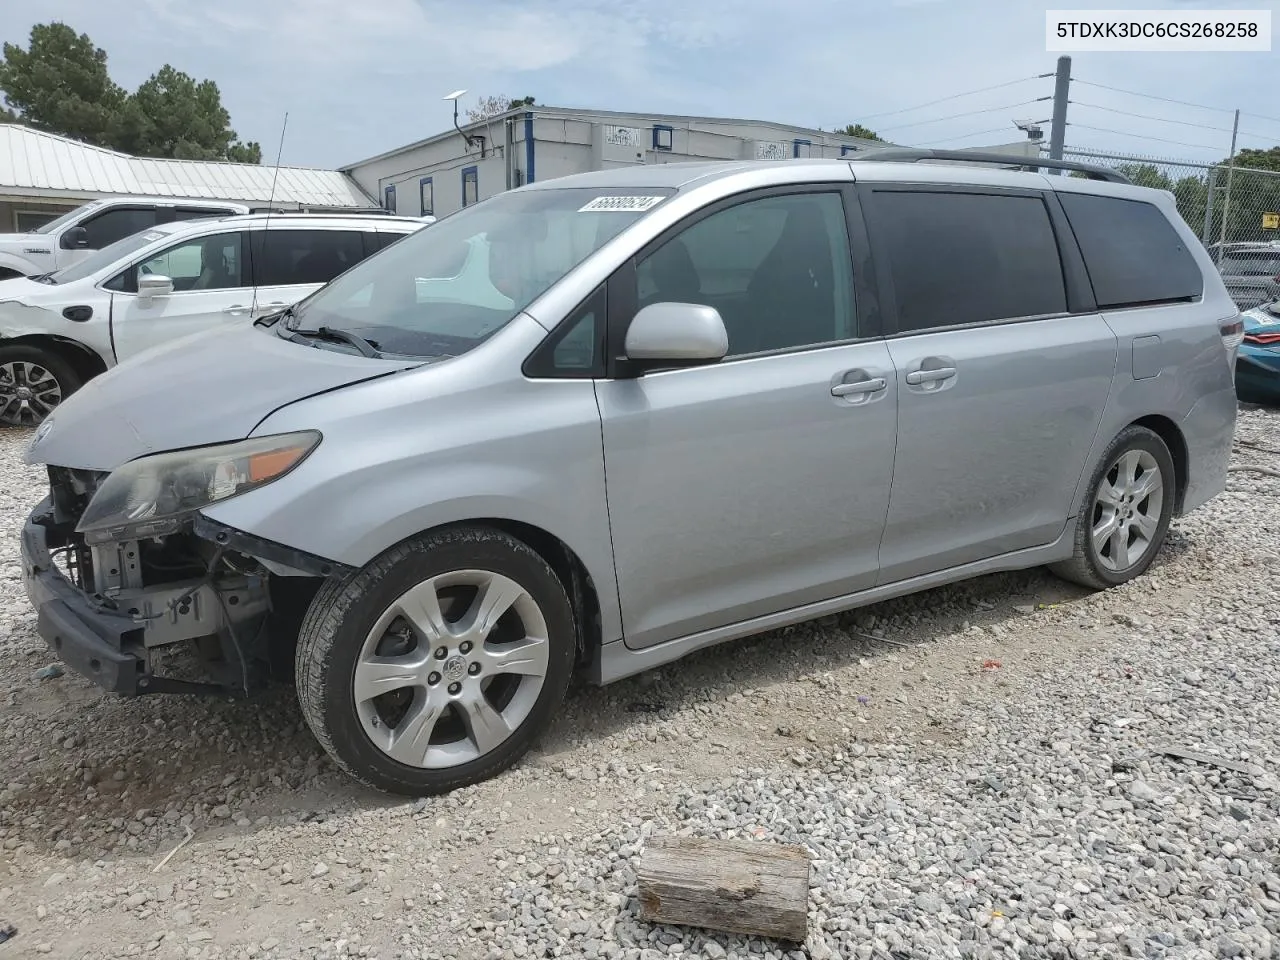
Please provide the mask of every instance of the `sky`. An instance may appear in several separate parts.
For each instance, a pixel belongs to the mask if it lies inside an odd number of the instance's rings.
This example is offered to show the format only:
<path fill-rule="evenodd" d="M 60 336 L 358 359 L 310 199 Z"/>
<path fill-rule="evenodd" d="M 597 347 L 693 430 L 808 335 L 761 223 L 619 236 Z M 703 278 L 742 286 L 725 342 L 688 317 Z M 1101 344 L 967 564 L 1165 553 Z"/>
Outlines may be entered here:
<path fill-rule="evenodd" d="M 442 132 L 453 122 L 444 95 L 464 87 L 463 110 L 481 95 L 531 96 L 553 106 L 759 119 L 829 129 L 860 121 L 895 143 L 947 147 L 988 145 L 1021 139 L 1013 122 L 1049 120 L 1052 74 L 1058 54 L 1045 51 L 1045 9 L 1099 8 L 1103 4 L 1013 0 L 388 0 L 3 0 L 0 40 L 25 44 L 33 23 L 63 20 L 107 51 L 112 78 L 131 90 L 166 62 L 198 78 L 215 80 L 240 138 L 262 143 L 265 162 L 275 162 L 286 110 L 289 116 L 282 163 L 333 168 Z M 1280 145 L 1280 48 L 1270 53 L 1075 53 L 1066 143 L 1073 147 L 1208 162 L 1228 154 L 1234 108 L 1242 110 L 1240 146 L 1262 148 Z M 1280 0 L 1167 0 L 1162 4 L 1128 0 L 1125 9 L 1274 9 Z"/>

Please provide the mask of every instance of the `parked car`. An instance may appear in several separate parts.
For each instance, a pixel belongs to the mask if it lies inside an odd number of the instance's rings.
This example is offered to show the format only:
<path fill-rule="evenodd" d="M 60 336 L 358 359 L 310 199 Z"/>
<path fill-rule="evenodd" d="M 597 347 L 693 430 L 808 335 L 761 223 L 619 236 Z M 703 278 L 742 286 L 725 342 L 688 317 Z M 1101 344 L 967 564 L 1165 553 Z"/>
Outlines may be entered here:
<path fill-rule="evenodd" d="M 215 201 L 158 200 L 154 198 L 117 197 L 91 201 L 26 234 L 0 234 L 0 280 L 21 276 L 44 275 L 78 263 L 93 253 L 137 232 L 165 224 L 199 218 L 249 213 L 249 207 L 239 203 Z"/>
<path fill-rule="evenodd" d="M 1240 310 L 1248 310 L 1280 298 L 1280 244 L 1261 243 L 1257 244 L 1228 244 L 1222 250 L 1221 259 L 1218 264 L 1225 286 Z"/>
<path fill-rule="evenodd" d="M 298 214 L 176 221 L 124 238 L 71 267 L 40 278 L 19 278 L 0 283 L 0 425 L 36 424 L 88 379 L 148 348 L 211 327 L 219 327 L 284 309 L 374 252 L 425 225 L 414 218 L 335 216 Z"/>
<path fill-rule="evenodd" d="M 1149 568 L 1174 516 L 1197 508 L 1224 488 L 1236 413 L 1232 370 L 1242 322 L 1215 268 L 1165 192 L 1131 186 L 1098 167 L 1083 179 L 955 165 L 802 160 L 638 166 L 541 181 L 471 205 L 359 265 L 285 313 L 153 351 L 91 382 L 36 431 L 26 460 L 48 466 L 51 490 L 22 531 L 23 574 L 41 634 L 69 665 L 111 692 L 247 692 L 290 661 L 305 719 L 338 765 L 382 790 L 424 795 L 478 782 L 514 763 L 556 714 L 575 668 L 608 683 L 714 644 L 985 573 L 1044 564 L 1091 589 L 1123 584 Z M 207 655 L 209 686 L 191 686 L 159 671 L 156 652 L 184 641 Z"/>
<path fill-rule="evenodd" d="M 1237 390 L 1241 398 L 1271 404 L 1280 404 L 1280 301 L 1274 301 L 1244 312 L 1244 334 L 1235 368 Z"/>

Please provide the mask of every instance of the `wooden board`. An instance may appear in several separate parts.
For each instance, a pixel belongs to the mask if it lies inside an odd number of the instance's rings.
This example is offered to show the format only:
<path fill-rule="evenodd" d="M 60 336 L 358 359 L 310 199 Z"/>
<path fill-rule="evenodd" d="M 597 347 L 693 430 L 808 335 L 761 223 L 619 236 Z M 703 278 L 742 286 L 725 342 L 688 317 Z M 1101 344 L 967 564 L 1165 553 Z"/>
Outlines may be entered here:
<path fill-rule="evenodd" d="M 654 837 L 648 841 L 636 869 L 642 920 L 713 929 L 801 942 L 806 938 L 810 865 L 806 853 L 800 847 L 749 841 L 725 841 L 678 837 Z"/>

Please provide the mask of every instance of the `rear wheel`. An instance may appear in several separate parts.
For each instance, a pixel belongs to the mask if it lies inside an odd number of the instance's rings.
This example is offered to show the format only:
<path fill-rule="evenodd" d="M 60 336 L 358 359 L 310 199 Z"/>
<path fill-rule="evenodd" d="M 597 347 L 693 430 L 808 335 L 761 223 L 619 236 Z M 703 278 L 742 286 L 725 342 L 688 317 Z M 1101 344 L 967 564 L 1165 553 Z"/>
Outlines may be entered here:
<path fill-rule="evenodd" d="M 10 346 L 0 346 L 0 425 L 13 426 L 33 426 L 40 423 L 68 396 L 82 385 L 82 381 L 70 363 L 53 352 L 25 344 L 17 344 Z"/>
<path fill-rule="evenodd" d="M 1074 556 L 1050 568 L 1065 579 L 1099 590 L 1122 584 L 1144 573 L 1163 544 L 1172 516 L 1176 483 L 1175 469 L 1168 447 L 1158 435 L 1145 427 L 1131 426 L 1115 438 L 1095 470 L 1085 504 L 1077 519 Z"/>
<path fill-rule="evenodd" d="M 439 793 L 487 779 L 514 763 L 549 723 L 568 689 L 576 646 L 573 618 L 566 592 L 547 563 L 523 542 L 488 528 L 454 528 L 418 537 L 383 554 L 345 582 L 327 584 L 317 595 L 302 626 L 296 656 L 296 682 L 304 716 L 323 747 L 346 772 L 375 788 L 412 796 Z"/>

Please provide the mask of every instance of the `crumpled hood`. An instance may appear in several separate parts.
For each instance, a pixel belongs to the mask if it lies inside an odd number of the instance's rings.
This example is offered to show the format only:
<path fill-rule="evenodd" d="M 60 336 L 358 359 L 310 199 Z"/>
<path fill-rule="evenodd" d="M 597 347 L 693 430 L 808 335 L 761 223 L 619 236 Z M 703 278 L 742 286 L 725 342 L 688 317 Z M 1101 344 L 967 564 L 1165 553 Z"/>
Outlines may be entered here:
<path fill-rule="evenodd" d="M 27 462 L 104 471 L 146 454 L 244 439 L 265 416 L 285 405 L 321 393 L 421 365 L 421 359 L 374 359 L 282 340 L 273 330 L 247 324 L 202 332 L 147 350 L 91 381 L 64 401 L 41 425 L 26 456 Z"/>

